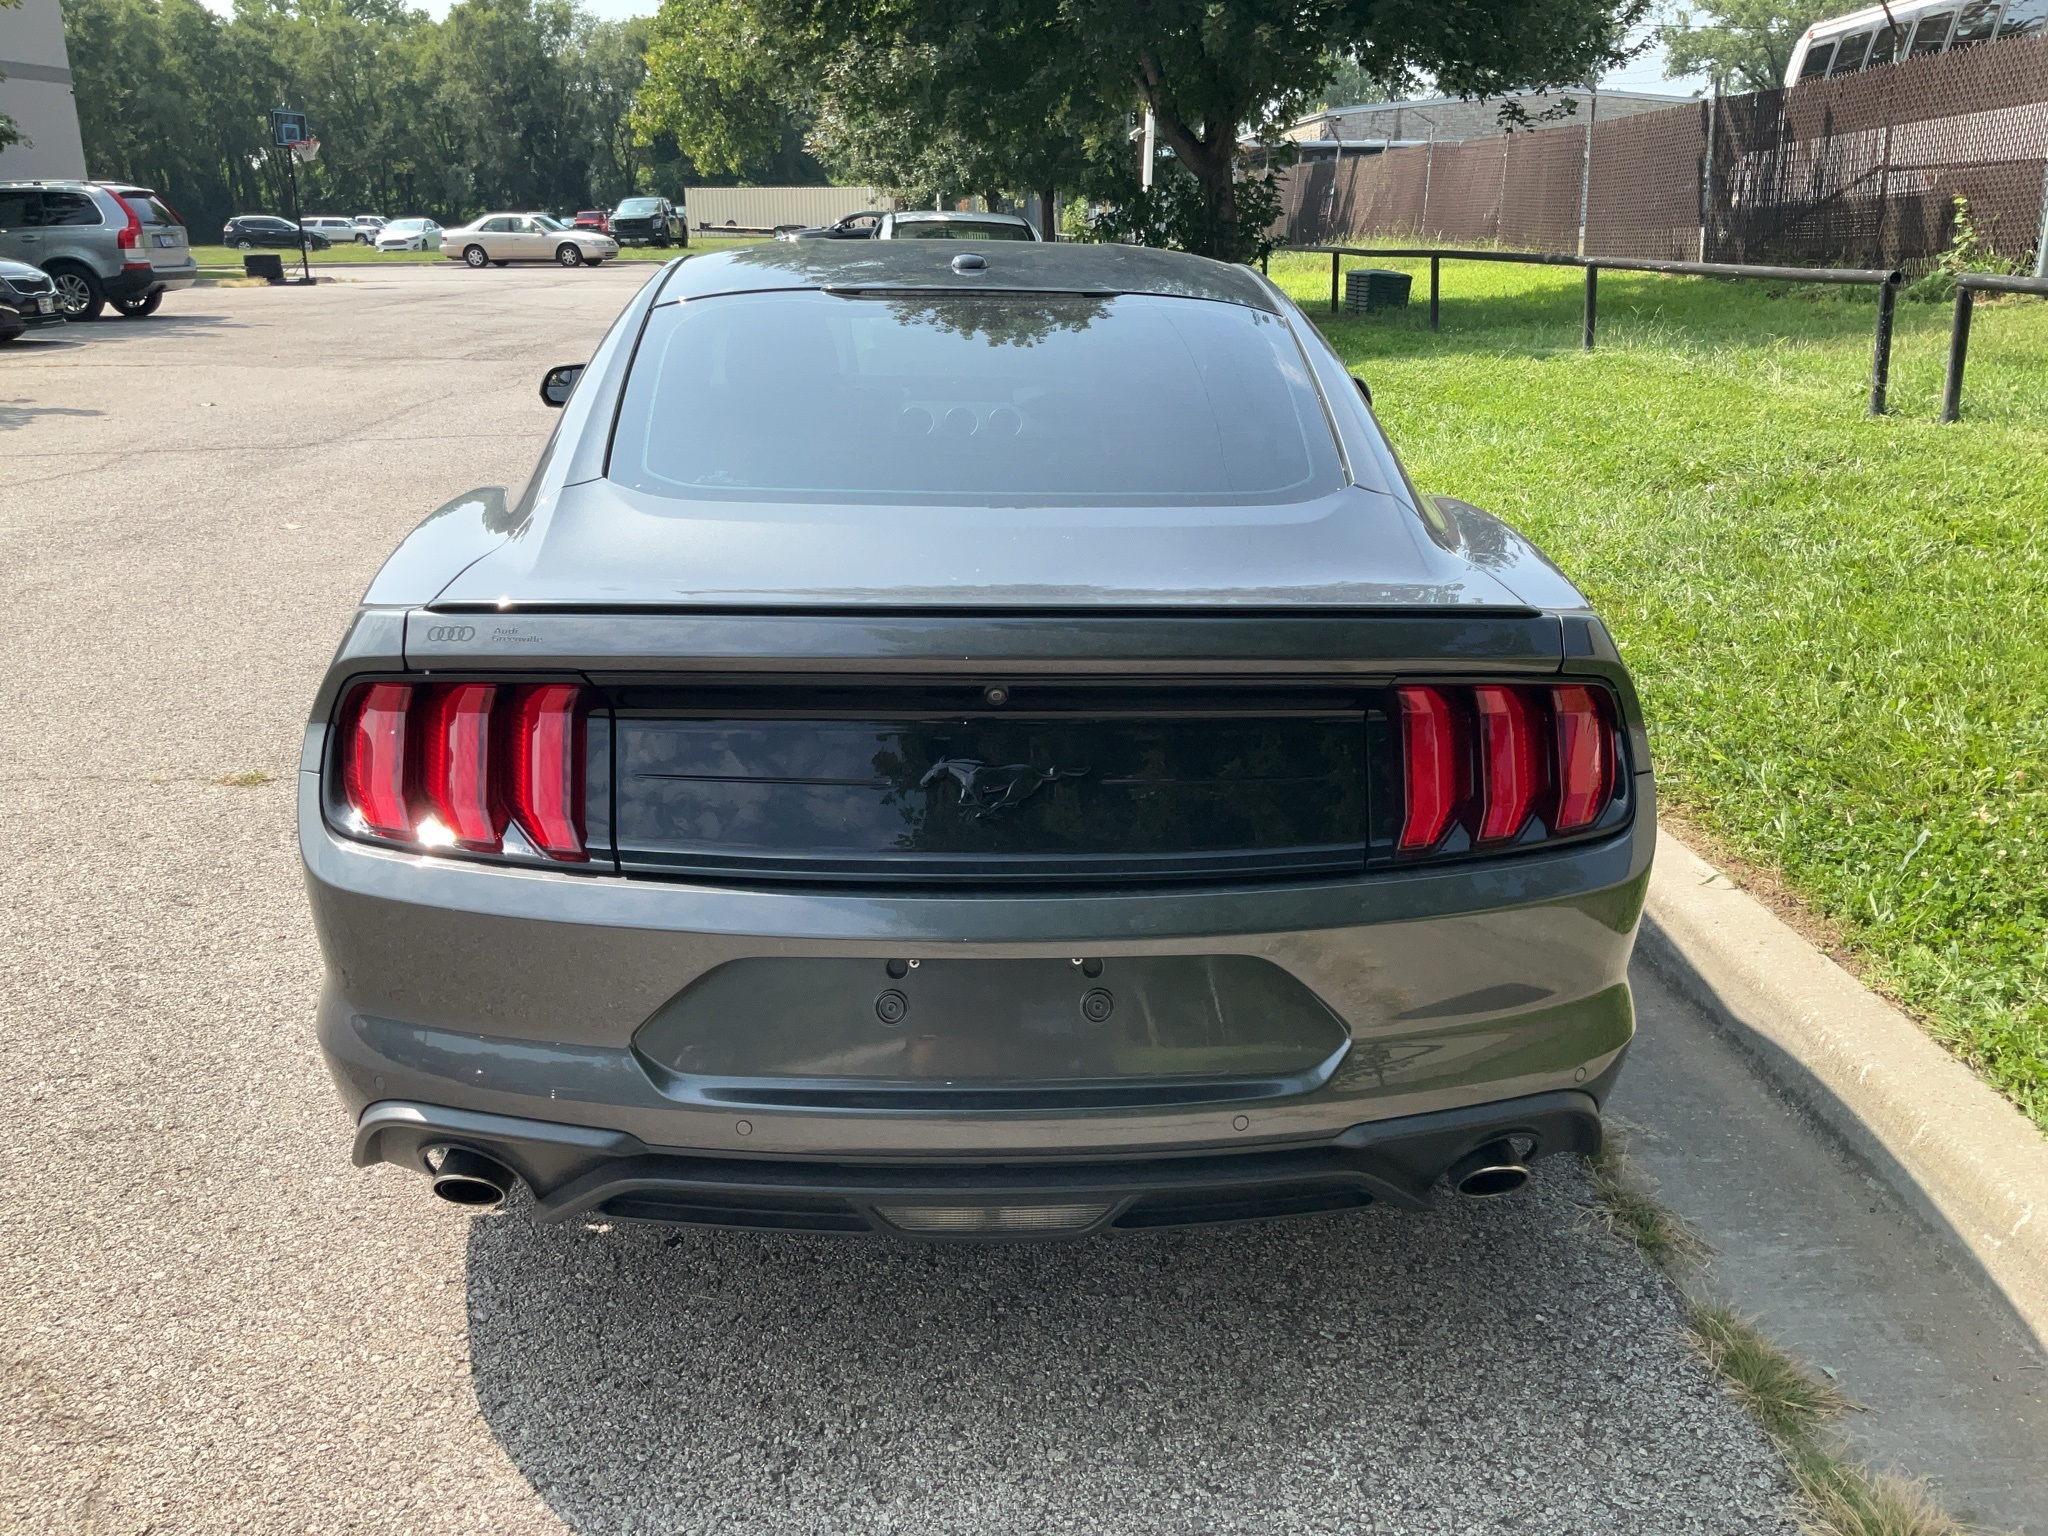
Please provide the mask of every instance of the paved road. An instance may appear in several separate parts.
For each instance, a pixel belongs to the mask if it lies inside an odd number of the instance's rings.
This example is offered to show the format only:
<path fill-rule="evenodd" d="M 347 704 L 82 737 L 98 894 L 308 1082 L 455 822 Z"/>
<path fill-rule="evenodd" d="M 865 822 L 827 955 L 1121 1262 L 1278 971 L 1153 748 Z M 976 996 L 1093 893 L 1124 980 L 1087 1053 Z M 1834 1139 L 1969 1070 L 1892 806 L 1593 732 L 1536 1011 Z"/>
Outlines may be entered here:
<path fill-rule="evenodd" d="M 110 321 L 1 353 L 0 632 L 0 1144 L 0 1527 L 41 1532 L 406 1532 L 934 1531 L 1728 1533 L 1785 1532 L 1783 1474 L 1769 1446 L 1684 1351 L 1674 1293 L 1594 1220 L 1576 1167 L 1548 1164 L 1526 1197 L 1487 1205 L 1045 1247 L 945 1249 L 529 1224 L 518 1209 L 470 1221 L 394 1168 L 357 1171 L 310 1032 L 318 963 L 292 849 L 290 782 L 305 703 L 351 607 L 385 551 L 432 506 L 473 484 L 517 482 L 552 422 L 534 394 L 541 367 L 585 355 L 645 269 L 591 272 L 409 270 L 306 290 L 217 289 L 175 297 L 149 322 Z M 253 769 L 273 776 L 257 788 L 215 782 Z"/>

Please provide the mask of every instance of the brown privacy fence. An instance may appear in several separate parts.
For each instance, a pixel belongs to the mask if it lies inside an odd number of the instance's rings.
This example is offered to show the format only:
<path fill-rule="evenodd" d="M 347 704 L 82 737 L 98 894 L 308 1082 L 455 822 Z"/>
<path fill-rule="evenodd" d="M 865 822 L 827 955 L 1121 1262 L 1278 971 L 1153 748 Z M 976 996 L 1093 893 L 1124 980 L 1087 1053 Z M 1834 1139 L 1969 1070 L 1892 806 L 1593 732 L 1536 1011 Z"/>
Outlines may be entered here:
<path fill-rule="evenodd" d="M 1955 198 L 1967 198 L 1977 233 L 1991 249 L 2014 257 L 2034 248 L 2039 235 L 2048 151 L 2048 37 L 1984 45 L 1828 80 L 1609 120 L 1576 123 L 1477 140 L 1339 155 L 1288 170 L 1279 235 L 1289 245 L 1328 245 L 1391 237 L 1569 252 L 1591 255 L 1749 263 L 1925 266 L 1950 243 Z"/>

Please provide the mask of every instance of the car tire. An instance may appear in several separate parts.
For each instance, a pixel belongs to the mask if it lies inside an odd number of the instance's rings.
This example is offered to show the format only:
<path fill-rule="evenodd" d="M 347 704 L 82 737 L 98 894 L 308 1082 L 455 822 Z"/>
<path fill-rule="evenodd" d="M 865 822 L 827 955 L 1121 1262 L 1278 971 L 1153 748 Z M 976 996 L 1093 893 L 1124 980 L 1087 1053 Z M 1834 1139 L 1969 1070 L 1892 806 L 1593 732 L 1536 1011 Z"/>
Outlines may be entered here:
<path fill-rule="evenodd" d="M 84 266 L 68 262 L 59 262 L 45 269 L 56 285 L 59 305 L 71 321 L 97 320 L 102 314 L 108 301 L 97 276 Z"/>
<path fill-rule="evenodd" d="M 124 317 L 138 319 L 152 315 L 160 308 L 165 291 L 163 288 L 154 288 L 138 299 L 113 301 L 114 307 Z"/>
<path fill-rule="evenodd" d="M 509 259 L 503 260 L 494 260 L 491 264 L 496 267 L 503 268 L 509 266 Z"/>
<path fill-rule="evenodd" d="M 603 265 L 603 258 L 587 258 L 584 264 L 592 269 Z"/>
<path fill-rule="evenodd" d="M 558 264 L 565 268 L 572 268 L 582 265 L 585 259 L 581 248 L 572 243 L 565 242 L 556 250 L 555 257 Z"/>
<path fill-rule="evenodd" d="M 245 239 L 234 242 L 234 249 L 245 253 L 252 252 L 255 248 L 253 243 Z"/>
<path fill-rule="evenodd" d="M 490 264 L 487 254 L 481 246 L 471 245 L 464 249 L 462 259 L 471 269 L 480 270 Z"/>

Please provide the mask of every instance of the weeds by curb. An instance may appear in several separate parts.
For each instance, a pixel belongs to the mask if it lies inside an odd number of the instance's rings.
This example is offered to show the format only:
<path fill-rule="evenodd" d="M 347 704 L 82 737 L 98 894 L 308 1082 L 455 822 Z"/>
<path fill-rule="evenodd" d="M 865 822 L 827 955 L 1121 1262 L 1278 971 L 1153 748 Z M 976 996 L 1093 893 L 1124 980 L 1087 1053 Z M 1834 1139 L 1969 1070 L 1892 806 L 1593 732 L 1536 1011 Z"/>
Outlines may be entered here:
<path fill-rule="evenodd" d="M 1779 1448 L 1799 1495 L 1801 1525 L 1812 1536 L 1967 1536 L 1966 1530 L 1942 1509 L 1924 1483 L 1870 1470 L 1850 1460 L 1827 1426 L 1858 1404 L 1729 1308 L 1696 1295 L 1690 1281 L 1711 1250 L 1678 1216 L 1663 1207 L 1632 1172 L 1620 1133 L 1611 1131 L 1607 1146 L 1586 1161 L 1599 1216 L 1613 1235 L 1633 1242 L 1649 1261 L 1672 1278 L 1685 1298 L 1689 1343 L 1719 1380 L 1745 1406 Z"/>

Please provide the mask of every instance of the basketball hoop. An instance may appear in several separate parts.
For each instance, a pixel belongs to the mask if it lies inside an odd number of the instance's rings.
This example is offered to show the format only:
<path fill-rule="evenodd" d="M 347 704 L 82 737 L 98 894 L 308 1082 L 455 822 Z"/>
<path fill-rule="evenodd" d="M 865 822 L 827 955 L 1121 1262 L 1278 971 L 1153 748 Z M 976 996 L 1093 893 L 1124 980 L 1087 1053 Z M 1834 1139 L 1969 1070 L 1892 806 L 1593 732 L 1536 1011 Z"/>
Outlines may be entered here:
<path fill-rule="evenodd" d="M 315 137 L 305 137 L 292 142 L 289 147 L 292 153 L 300 163 L 310 163 L 317 159 L 320 148 L 320 140 Z"/>

